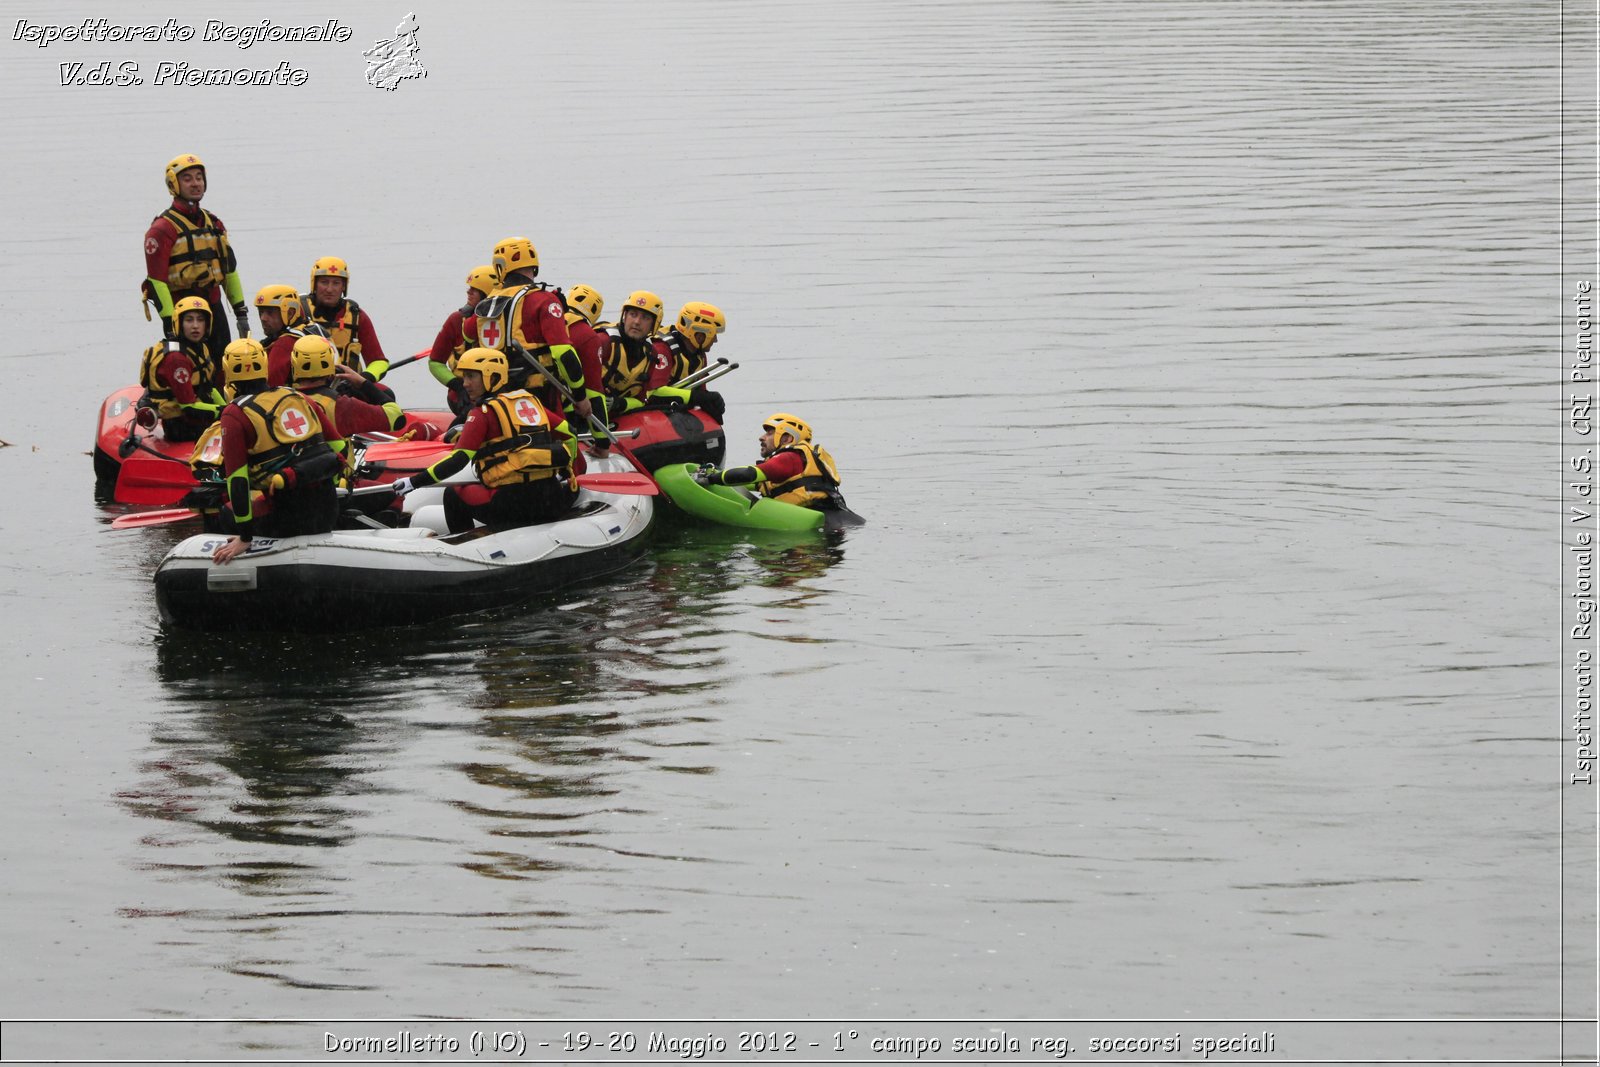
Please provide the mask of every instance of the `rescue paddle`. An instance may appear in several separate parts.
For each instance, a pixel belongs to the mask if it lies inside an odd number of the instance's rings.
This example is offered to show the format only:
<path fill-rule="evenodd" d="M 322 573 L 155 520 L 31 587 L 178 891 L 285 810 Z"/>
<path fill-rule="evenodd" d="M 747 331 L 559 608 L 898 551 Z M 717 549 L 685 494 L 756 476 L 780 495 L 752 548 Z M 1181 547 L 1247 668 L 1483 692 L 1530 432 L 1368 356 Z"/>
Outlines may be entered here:
<path fill-rule="evenodd" d="M 126 514 L 114 518 L 110 524 L 111 529 L 122 529 L 171 524 L 199 517 L 201 513 L 193 509 L 177 508 Z M 367 496 L 394 492 L 388 484 L 348 489 L 339 489 L 336 494 L 341 498 Z M 603 491 L 622 493 L 622 489 L 608 489 Z M 633 477 L 629 476 L 612 476 L 617 477 Z"/>
<path fill-rule="evenodd" d="M 576 482 L 579 487 L 602 493 L 622 495 L 643 495 L 652 496 L 659 495 L 660 490 L 656 483 L 648 477 L 640 474 L 599 472 L 577 476 Z"/>
<path fill-rule="evenodd" d="M 428 358 L 431 354 L 431 349 L 427 349 L 419 352 L 411 356 L 389 364 L 384 373 L 385 377 L 390 372 L 396 369 L 420 360 Z"/>
<path fill-rule="evenodd" d="M 134 514 L 125 514 L 114 518 L 110 524 L 111 529 L 121 529 L 170 524 L 199 517 L 199 512 L 192 509 L 180 508 L 151 511 Z"/>
<path fill-rule="evenodd" d="M 682 388 L 691 388 L 697 384 L 716 368 L 730 362 L 724 357 L 718 357 L 714 363 L 708 364 L 689 374 L 679 381 L 670 383 L 673 387 Z"/>

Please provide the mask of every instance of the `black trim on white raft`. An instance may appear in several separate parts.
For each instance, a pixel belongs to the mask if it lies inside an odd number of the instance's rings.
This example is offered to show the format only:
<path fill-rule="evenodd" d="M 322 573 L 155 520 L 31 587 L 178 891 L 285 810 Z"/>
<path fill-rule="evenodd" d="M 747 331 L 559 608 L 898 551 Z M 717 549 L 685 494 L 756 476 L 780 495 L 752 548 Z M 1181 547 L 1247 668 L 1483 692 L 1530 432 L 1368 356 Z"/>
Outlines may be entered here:
<path fill-rule="evenodd" d="M 405 501 L 414 523 L 404 529 L 362 529 L 277 539 L 255 538 L 246 553 L 224 565 L 211 564 L 211 553 L 228 538 L 207 533 L 188 538 L 173 548 L 157 567 L 154 578 L 162 621 L 181 628 L 325 631 L 418 622 L 511 604 L 626 568 L 644 553 L 656 514 L 651 496 L 601 493 L 584 488 L 567 516 L 551 522 L 494 532 L 481 528 L 459 535 L 440 536 L 432 527 L 442 522 L 442 507 L 426 502 L 442 495 L 442 489 L 419 490 Z M 616 457 L 590 462 L 589 468 L 632 469 Z"/>

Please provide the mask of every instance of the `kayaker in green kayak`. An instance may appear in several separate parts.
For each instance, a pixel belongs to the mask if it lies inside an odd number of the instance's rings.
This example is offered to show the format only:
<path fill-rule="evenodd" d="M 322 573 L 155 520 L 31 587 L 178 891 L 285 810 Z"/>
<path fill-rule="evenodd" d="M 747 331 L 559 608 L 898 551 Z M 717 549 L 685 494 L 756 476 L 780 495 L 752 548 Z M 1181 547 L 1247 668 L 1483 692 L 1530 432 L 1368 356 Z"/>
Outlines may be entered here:
<path fill-rule="evenodd" d="M 777 413 L 765 420 L 759 442 L 762 460 L 755 465 L 722 469 L 709 465 L 700 466 L 693 477 L 699 484 L 750 487 L 769 499 L 822 511 L 848 511 L 839 488 L 842 479 L 832 458 L 825 449 L 813 443 L 811 427 L 793 414 Z"/>

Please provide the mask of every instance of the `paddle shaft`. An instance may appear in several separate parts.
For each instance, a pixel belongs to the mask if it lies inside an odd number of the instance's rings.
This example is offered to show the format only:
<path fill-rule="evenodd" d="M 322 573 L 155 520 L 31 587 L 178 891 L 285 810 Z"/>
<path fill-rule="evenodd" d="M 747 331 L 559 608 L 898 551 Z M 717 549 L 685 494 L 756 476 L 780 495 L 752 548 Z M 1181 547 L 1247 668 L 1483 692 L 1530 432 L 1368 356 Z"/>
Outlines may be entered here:
<path fill-rule="evenodd" d="M 714 364 L 708 364 L 691 373 L 686 375 L 681 380 L 671 383 L 675 388 L 691 388 L 700 382 L 717 367 L 728 364 L 727 358 L 719 357 Z"/>
<path fill-rule="evenodd" d="M 650 477 L 650 471 L 638 461 L 629 449 L 625 447 L 611 430 L 591 413 L 586 418 L 595 435 L 606 438 L 609 444 L 614 447 L 643 475 Z M 570 388 L 533 356 L 517 344 L 517 353 L 546 379 L 572 406 L 576 407 L 577 402 Z"/>

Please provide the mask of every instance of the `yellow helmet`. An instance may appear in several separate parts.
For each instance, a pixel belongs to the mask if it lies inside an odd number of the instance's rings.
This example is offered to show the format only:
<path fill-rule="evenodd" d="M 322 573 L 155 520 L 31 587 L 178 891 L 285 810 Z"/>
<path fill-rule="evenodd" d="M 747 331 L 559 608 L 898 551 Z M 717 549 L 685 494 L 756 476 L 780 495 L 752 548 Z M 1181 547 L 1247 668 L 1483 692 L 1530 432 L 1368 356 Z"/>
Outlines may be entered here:
<path fill-rule="evenodd" d="M 328 339 L 320 336 L 305 336 L 298 339 L 292 347 L 291 360 L 293 380 L 297 382 L 307 380 L 327 378 L 334 376 L 338 361 L 336 349 Z"/>
<path fill-rule="evenodd" d="M 684 305 L 678 314 L 677 325 L 678 331 L 691 341 L 698 349 L 707 350 L 719 335 L 726 330 L 726 320 L 719 308 L 702 301 L 694 301 Z"/>
<path fill-rule="evenodd" d="M 344 281 L 344 292 L 348 293 L 348 284 L 350 276 L 349 269 L 346 261 L 341 258 L 333 256 L 324 256 L 315 261 L 311 271 L 309 292 L 314 291 L 316 280 L 320 277 L 337 277 Z"/>
<path fill-rule="evenodd" d="M 537 252 L 530 240 L 525 237 L 511 237 L 501 241 L 494 246 L 492 257 L 492 266 L 502 281 L 513 271 L 528 270 L 533 277 L 537 277 L 539 265 Z"/>
<path fill-rule="evenodd" d="M 223 363 L 228 383 L 264 380 L 268 377 L 268 360 L 266 352 L 259 342 L 252 338 L 245 338 L 231 342 L 224 350 Z"/>
<path fill-rule="evenodd" d="M 772 433 L 774 446 L 782 447 L 783 443 L 781 439 L 785 434 L 793 435 L 796 443 L 807 444 L 812 441 L 812 431 L 808 424 L 796 416 L 785 413 L 775 413 L 763 422 L 763 429 Z"/>
<path fill-rule="evenodd" d="M 165 180 L 169 193 L 176 198 L 179 194 L 178 176 L 182 171 L 195 167 L 199 167 L 204 175 L 205 165 L 198 157 L 192 154 L 184 154 L 173 158 L 165 167 Z"/>
<path fill-rule="evenodd" d="M 652 292 L 640 290 L 630 293 L 626 299 L 624 306 L 640 308 L 653 316 L 655 321 L 652 330 L 656 329 L 661 324 L 664 307 L 662 299 Z"/>
<path fill-rule="evenodd" d="M 174 334 L 180 334 L 181 320 L 183 315 L 188 312 L 197 311 L 204 313 L 207 320 L 207 331 L 209 332 L 213 318 L 210 303 L 203 298 L 197 296 L 183 297 L 174 304 L 172 316 L 172 326 Z"/>
<path fill-rule="evenodd" d="M 597 321 L 604 304 L 602 295 L 588 285 L 580 284 L 573 287 L 567 298 L 568 307 L 579 314 L 592 325 Z"/>
<path fill-rule="evenodd" d="M 492 394 L 509 381 L 509 367 L 505 355 L 498 350 L 479 347 L 466 350 L 457 360 L 455 369 L 458 376 L 467 371 L 477 371 L 482 374 L 486 391 Z"/>
<path fill-rule="evenodd" d="M 500 287 L 500 275 L 492 265 L 481 265 L 472 269 L 466 277 L 466 284 L 485 295 L 492 293 Z"/>
<path fill-rule="evenodd" d="M 275 308 L 280 312 L 285 329 L 293 326 L 302 318 L 302 310 L 299 295 L 293 287 L 287 285 L 280 284 L 266 286 L 259 290 L 255 297 L 254 303 L 257 308 Z"/>

